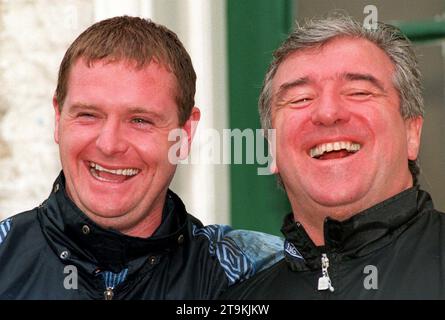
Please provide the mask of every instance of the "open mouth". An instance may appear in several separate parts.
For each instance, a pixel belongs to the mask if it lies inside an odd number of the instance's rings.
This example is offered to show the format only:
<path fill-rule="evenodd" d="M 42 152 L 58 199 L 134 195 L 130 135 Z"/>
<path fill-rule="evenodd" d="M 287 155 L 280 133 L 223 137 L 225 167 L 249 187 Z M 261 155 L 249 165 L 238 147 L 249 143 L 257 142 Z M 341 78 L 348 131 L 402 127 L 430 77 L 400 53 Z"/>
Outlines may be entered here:
<path fill-rule="evenodd" d="M 92 176 L 98 180 L 105 182 L 121 183 L 130 179 L 137 175 L 141 170 L 134 168 L 130 168 L 108 169 L 103 167 L 93 162 L 89 162 L 89 170 Z"/>
<path fill-rule="evenodd" d="M 327 160 L 344 158 L 356 153 L 361 149 L 361 144 L 349 141 L 338 141 L 336 142 L 323 143 L 312 147 L 309 151 L 309 155 L 313 158 L 319 160 Z"/>

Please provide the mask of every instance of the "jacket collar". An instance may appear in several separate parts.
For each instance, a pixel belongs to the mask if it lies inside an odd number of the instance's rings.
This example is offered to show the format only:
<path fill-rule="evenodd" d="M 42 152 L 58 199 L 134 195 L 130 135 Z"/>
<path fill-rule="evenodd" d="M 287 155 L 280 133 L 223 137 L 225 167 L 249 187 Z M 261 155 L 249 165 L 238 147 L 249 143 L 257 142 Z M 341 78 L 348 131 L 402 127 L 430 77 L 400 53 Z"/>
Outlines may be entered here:
<path fill-rule="evenodd" d="M 67 195 L 65 188 L 65 180 L 62 172 L 54 183 L 53 191 L 50 196 L 41 207 L 39 211 L 39 218 L 43 231 L 49 242 L 58 255 L 66 251 L 62 258 L 65 262 L 80 265 L 92 272 L 100 269 L 119 272 L 133 260 L 150 255 L 172 250 L 186 241 L 186 210 L 180 198 L 173 191 L 168 190 L 163 212 L 162 223 L 151 237 L 145 239 L 128 236 L 111 229 L 105 229 L 95 223 L 84 214 L 72 201 Z"/>
<path fill-rule="evenodd" d="M 363 211 L 344 221 L 339 221 L 329 218 L 325 220 L 324 225 L 325 247 L 316 247 L 305 231 L 302 225 L 294 220 L 292 212 L 286 216 L 281 230 L 286 238 L 285 250 L 287 259 L 293 269 L 301 269 L 305 266 L 311 269 L 319 268 L 321 264 L 320 253 L 334 253 L 343 258 L 351 258 L 366 255 L 388 244 L 417 219 L 418 213 L 433 207 L 431 198 L 427 192 L 418 189 L 418 187 L 413 187 L 398 194 L 370 208 Z"/>

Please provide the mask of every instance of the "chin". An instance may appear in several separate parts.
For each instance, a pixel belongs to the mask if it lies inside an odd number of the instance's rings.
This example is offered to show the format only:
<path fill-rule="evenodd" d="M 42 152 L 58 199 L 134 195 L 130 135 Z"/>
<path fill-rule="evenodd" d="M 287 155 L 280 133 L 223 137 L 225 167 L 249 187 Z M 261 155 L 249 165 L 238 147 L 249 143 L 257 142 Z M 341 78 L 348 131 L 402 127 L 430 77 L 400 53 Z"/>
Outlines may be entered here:
<path fill-rule="evenodd" d="M 346 186 L 348 187 L 322 188 L 322 187 L 315 189 L 311 192 L 311 198 L 316 202 L 321 205 L 325 207 L 341 207 L 351 205 L 360 201 L 364 197 L 365 193 L 360 187 L 356 188 L 350 186 Z"/>
<path fill-rule="evenodd" d="M 129 210 L 128 206 L 123 205 L 123 203 L 113 204 L 111 200 L 107 202 L 100 202 L 98 203 L 104 204 L 108 204 L 105 206 L 101 205 L 97 206 L 98 202 L 95 202 L 90 203 L 90 205 L 87 209 L 90 214 L 90 216 L 92 215 L 98 217 L 108 218 L 117 217 L 124 215 L 125 213 L 129 211 Z"/>

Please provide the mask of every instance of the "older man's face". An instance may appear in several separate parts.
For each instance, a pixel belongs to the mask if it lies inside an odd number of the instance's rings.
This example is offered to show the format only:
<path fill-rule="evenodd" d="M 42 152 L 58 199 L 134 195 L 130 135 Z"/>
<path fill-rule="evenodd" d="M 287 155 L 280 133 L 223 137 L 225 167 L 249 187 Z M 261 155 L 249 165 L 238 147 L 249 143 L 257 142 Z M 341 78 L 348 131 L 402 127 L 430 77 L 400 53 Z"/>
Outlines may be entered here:
<path fill-rule="evenodd" d="M 67 96 L 60 114 L 56 106 L 56 125 L 55 140 L 59 144 L 61 160 L 66 180 L 67 192 L 77 206 L 98 223 L 124 231 L 130 230 L 146 218 L 150 212 L 162 209 L 167 188 L 174 174 L 175 166 L 168 161 L 168 150 L 172 143 L 168 141 L 168 135 L 171 129 L 178 127 L 178 116 L 175 96 L 177 91 L 175 76 L 158 63 L 152 62 L 141 70 L 134 69 L 132 65 L 122 62 L 106 63 L 99 61 L 88 67 L 81 58 L 71 68 Z"/>
<path fill-rule="evenodd" d="M 393 83 L 394 65 L 383 51 L 370 42 L 361 39 L 339 38 L 330 42 L 322 48 L 300 51 L 289 56 L 279 68 L 273 80 L 272 123 L 277 132 L 277 167 L 289 195 L 299 205 L 308 207 L 319 206 L 326 208 L 351 206 L 356 211 L 367 208 L 411 186 L 412 182 L 407 163 L 409 159 L 417 159 L 422 119 L 404 121 L 399 111 L 400 99 Z"/>

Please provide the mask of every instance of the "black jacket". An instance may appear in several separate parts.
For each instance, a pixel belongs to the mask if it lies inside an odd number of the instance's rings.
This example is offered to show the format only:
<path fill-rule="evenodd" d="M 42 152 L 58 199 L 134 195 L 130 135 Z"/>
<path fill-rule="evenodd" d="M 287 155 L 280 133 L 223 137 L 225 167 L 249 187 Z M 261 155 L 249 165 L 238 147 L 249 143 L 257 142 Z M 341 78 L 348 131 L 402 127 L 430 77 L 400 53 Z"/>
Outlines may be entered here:
<path fill-rule="evenodd" d="M 231 288 L 223 298 L 262 299 L 445 299 L 445 215 L 433 209 L 433 204 L 429 194 L 416 188 L 411 188 L 342 222 L 327 218 L 324 224 L 325 246 L 316 247 L 298 222 L 294 222 L 292 214 L 286 217 L 282 230 L 286 238 L 285 247 L 285 258 L 270 268 L 241 284 Z M 323 279 L 322 257 L 324 253 L 327 258 L 325 268 L 326 273 Z M 333 290 L 329 290 L 329 278 Z M 322 288 L 318 290 L 319 282 Z"/>
<path fill-rule="evenodd" d="M 30 211 L 12 217 L 0 223 L 0 299 L 212 299 L 216 297 L 231 284 L 247 278 L 257 271 L 281 258 L 276 249 L 282 246 L 282 241 L 278 238 L 255 232 L 233 231 L 228 226 L 216 225 L 204 227 L 198 220 L 187 213 L 183 204 L 177 195 L 168 190 L 162 224 L 153 235 L 146 239 L 131 237 L 112 230 L 106 230 L 98 226 L 79 210 L 67 196 L 64 187 L 64 179 L 62 174 L 55 183 L 52 194 L 42 205 Z M 249 244 L 264 245 L 262 255 L 255 255 Z"/>

